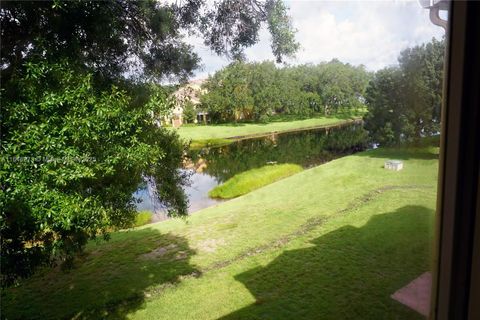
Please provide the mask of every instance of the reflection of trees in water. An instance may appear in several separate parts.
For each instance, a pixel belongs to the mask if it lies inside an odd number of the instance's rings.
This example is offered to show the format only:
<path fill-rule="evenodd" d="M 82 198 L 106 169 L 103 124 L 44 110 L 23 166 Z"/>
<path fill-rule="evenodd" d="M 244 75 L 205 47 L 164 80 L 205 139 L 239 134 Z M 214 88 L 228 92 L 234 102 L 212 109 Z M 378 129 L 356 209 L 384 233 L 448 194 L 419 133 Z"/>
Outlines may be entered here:
<path fill-rule="evenodd" d="M 270 162 L 283 163 L 294 163 L 307 167 L 320 164 L 350 153 L 364 149 L 366 145 L 366 135 L 361 125 L 350 125 L 345 127 L 304 131 L 282 134 L 261 138 L 242 140 L 224 147 L 205 149 L 200 152 L 191 155 L 193 161 L 196 162 L 201 159 L 206 160 L 207 165 L 202 171 L 215 177 L 222 182 L 243 171 L 263 166 Z"/>

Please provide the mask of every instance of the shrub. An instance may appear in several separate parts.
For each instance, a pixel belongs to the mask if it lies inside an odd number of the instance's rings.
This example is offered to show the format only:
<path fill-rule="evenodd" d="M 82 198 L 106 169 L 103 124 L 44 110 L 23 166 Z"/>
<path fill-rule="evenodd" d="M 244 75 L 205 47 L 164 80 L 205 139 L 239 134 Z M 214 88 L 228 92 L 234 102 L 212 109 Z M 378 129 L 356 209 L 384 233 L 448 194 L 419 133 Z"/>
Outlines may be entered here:
<path fill-rule="evenodd" d="M 153 213 L 149 211 L 142 211 L 137 214 L 135 218 L 134 227 L 138 227 L 151 223 L 151 221 Z"/>

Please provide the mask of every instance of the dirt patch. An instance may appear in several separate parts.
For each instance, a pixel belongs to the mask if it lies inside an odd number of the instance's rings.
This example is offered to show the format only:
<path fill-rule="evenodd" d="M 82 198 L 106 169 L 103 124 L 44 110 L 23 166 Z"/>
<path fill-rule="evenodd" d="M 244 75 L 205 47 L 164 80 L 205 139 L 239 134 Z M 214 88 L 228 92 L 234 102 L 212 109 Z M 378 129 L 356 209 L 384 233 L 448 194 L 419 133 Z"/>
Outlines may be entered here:
<path fill-rule="evenodd" d="M 225 245 L 225 240 L 221 239 L 208 239 L 198 243 L 197 247 L 199 251 L 203 251 L 206 252 L 211 253 L 215 252 L 218 247 L 221 246 Z"/>
<path fill-rule="evenodd" d="M 138 257 L 141 259 L 145 259 L 147 260 L 160 258 L 164 256 L 177 251 L 178 250 L 178 246 L 177 245 L 172 243 L 166 246 L 163 246 L 155 249 L 147 253 L 143 254 Z"/>
<path fill-rule="evenodd" d="M 183 260 L 188 258 L 189 257 L 188 252 L 184 251 L 178 251 L 175 255 L 173 259 L 176 260 Z"/>

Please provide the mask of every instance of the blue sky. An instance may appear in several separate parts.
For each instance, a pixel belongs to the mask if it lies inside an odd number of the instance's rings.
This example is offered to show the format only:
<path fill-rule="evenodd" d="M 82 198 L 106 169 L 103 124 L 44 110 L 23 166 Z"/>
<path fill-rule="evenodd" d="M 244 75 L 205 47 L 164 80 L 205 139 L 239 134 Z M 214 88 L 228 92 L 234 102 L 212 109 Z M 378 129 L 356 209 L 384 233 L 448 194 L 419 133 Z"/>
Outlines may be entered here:
<path fill-rule="evenodd" d="M 288 64 L 318 63 L 336 58 L 356 65 L 363 64 L 370 70 L 377 70 L 387 66 L 396 64 L 399 52 L 405 48 L 428 41 L 433 37 L 440 39 L 444 33 L 443 29 L 431 23 L 428 16 L 428 10 L 422 9 L 418 1 L 359 1 L 331 1 L 294 0 L 286 1 L 293 25 L 297 30 L 297 40 L 301 43 L 301 48 L 297 54 L 296 58 L 288 60 Z M 187 40 L 196 47 L 195 49 L 202 59 L 203 66 L 202 70 L 198 70 L 194 78 L 204 78 L 229 63 L 228 59 L 216 55 L 203 45 L 200 39 L 191 37 Z M 259 43 L 246 50 L 247 58 L 251 61 L 274 60 L 270 50 L 269 35 L 266 30 L 261 30 Z"/>

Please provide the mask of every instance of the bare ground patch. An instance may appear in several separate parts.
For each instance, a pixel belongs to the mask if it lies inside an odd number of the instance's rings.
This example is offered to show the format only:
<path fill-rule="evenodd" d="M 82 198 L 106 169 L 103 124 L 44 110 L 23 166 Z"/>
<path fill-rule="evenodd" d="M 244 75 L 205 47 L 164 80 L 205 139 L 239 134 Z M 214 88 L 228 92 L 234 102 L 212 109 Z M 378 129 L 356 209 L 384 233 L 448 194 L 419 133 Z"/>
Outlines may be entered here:
<path fill-rule="evenodd" d="M 139 256 L 139 259 L 145 259 L 147 260 L 160 258 L 170 254 L 178 251 L 178 247 L 176 244 L 172 243 L 171 244 L 164 246 L 159 247 L 147 253 L 143 254 Z"/>
<path fill-rule="evenodd" d="M 202 241 L 197 244 L 197 247 L 199 251 L 203 251 L 206 252 L 211 253 L 215 252 L 218 247 L 221 246 L 225 245 L 226 243 L 224 239 L 209 239 Z"/>

